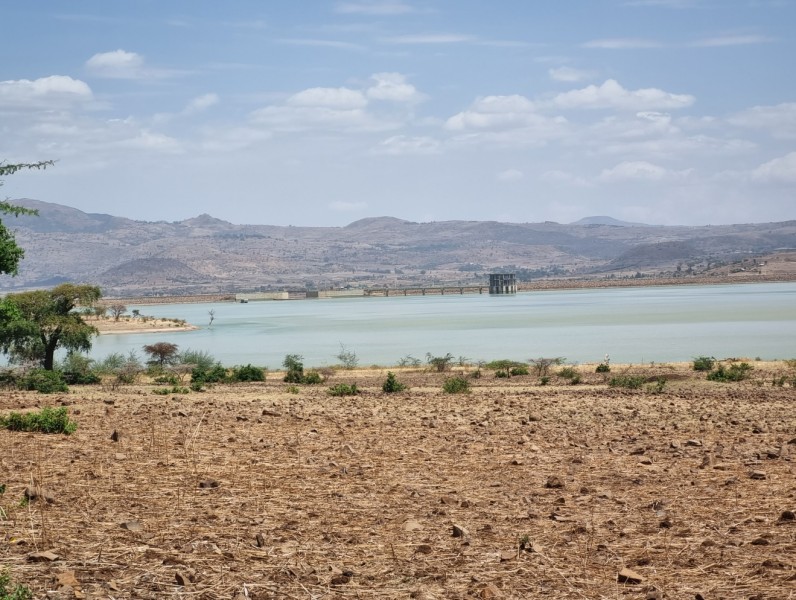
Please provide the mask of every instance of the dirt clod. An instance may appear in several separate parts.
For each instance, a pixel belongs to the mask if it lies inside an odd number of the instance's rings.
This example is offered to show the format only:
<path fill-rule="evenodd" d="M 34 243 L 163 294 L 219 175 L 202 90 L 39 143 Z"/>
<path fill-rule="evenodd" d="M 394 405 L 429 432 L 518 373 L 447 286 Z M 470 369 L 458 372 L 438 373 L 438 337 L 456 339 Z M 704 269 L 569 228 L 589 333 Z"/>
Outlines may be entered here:
<path fill-rule="evenodd" d="M 618 573 L 617 579 L 619 583 L 632 584 L 639 584 L 643 581 L 643 577 L 634 571 L 628 568 L 624 568 Z"/>

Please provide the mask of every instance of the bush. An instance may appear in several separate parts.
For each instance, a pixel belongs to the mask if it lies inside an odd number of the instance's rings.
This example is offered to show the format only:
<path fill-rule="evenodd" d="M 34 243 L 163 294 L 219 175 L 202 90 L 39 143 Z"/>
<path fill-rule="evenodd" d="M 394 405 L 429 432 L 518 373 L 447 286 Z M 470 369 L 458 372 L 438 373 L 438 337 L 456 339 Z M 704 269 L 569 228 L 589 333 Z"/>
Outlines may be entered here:
<path fill-rule="evenodd" d="M 715 365 L 716 359 L 713 357 L 704 356 L 700 356 L 693 359 L 693 370 L 698 371 L 711 371 Z"/>
<path fill-rule="evenodd" d="M 240 367 L 234 367 L 230 376 L 230 380 L 237 382 L 261 382 L 265 381 L 265 373 L 264 369 L 250 365 Z"/>
<path fill-rule="evenodd" d="M 323 383 L 324 379 L 320 373 L 316 371 L 311 371 L 302 377 L 300 384 L 315 385 Z"/>
<path fill-rule="evenodd" d="M 642 376 L 624 375 L 616 376 L 611 378 L 608 383 L 609 387 L 616 387 L 630 389 L 640 389 L 643 385 L 645 380 Z"/>
<path fill-rule="evenodd" d="M 173 385 L 171 386 L 179 385 L 180 381 L 176 374 L 170 373 L 165 373 L 153 379 L 155 383 Z"/>
<path fill-rule="evenodd" d="M 208 352 L 186 349 L 179 354 L 179 363 L 186 365 L 192 365 L 197 368 L 207 371 L 211 370 L 218 362 Z"/>
<path fill-rule="evenodd" d="M 76 352 L 69 352 L 63 361 L 58 366 L 58 370 L 62 371 L 62 377 L 65 382 L 70 385 L 87 385 L 100 383 L 102 379 L 91 369 L 94 361 L 83 354 Z"/>
<path fill-rule="evenodd" d="M 56 408 L 44 407 L 38 412 L 19 413 L 13 412 L 4 417 L 0 415 L 0 427 L 13 431 L 20 431 L 50 433 L 62 433 L 68 435 L 76 431 L 77 423 L 70 421 L 65 407 Z"/>
<path fill-rule="evenodd" d="M 359 393 L 356 384 L 349 384 L 340 383 L 328 389 L 328 394 L 332 396 L 337 396 L 339 397 L 356 395 Z"/>
<path fill-rule="evenodd" d="M 549 376 L 541 376 L 539 380 L 540 385 L 544 386 L 549 384 L 550 378 Z"/>
<path fill-rule="evenodd" d="M 7 571 L 3 571 L 0 575 L 0 600 L 33 600 L 33 593 L 28 587 L 18 584 L 9 589 L 11 585 L 10 576 Z"/>
<path fill-rule="evenodd" d="M 418 367 L 421 363 L 420 359 L 416 358 L 411 355 L 407 355 L 398 360 L 398 366 L 405 367 Z"/>
<path fill-rule="evenodd" d="M 595 372 L 598 373 L 609 373 L 611 369 L 610 368 L 609 364 L 605 363 L 600 363 L 596 368 Z"/>
<path fill-rule="evenodd" d="M 344 345 L 345 344 L 340 343 L 340 352 L 336 356 L 345 369 L 354 369 L 358 364 L 358 358 L 355 352 Z"/>
<path fill-rule="evenodd" d="M 382 387 L 382 390 L 386 393 L 393 393 L 400 392 L 405 390 L 407 386 L 397 380 L 394 373 L 388 371 L 387 378 Z"/>
<path fill-rule="evenodd" d="M 509 372 L 510 376 L 520 376 L 529 374 L 529 368 L 525 365 L 518 365 L 511 368 Z"/>
<path fill-rule="evenodd" d="M 427 364 L 438 372 L 443 372 L 448 370 L 454 358 L 452 354 L 448 353 L 444 356 L 434 356 L 429 353 L 426 354 Z"/>
<path fill-rule="evenodd" d="M 303 363 L 303 356 L 296 354 L 287 354 L 283 361 L 283 366 L 286 370 L 286 374 L 283 380 L 288 383 L 302 383 L 304 366 Z"/>
<path fill-rule="evenodd" d="M 529 361 L 533 366 L 534 371 L 537 376 L 544 376 L 548 375 L 549 367 L 560 365 L 565 361 L 565 357 L 555 357 L 549 358 L 541 357 L 534 359 L 529 359 Z"/>
<path fill-rule="evenodd" d="M 711 381 L 726 382 L 734 382 L 743 380 L 748 378 L 750 372 L 753 368 L 749 363 L 744 362 L 740 363 L 734 363 L 725 368 L 725 366 L 721 365 L 715 370 L 707 374 L 707 379 Z"/>
<path fill-rule="evenodd" d="M 456 376 L 458 377 L 447 378 L 443 384 L 443 391 L 446 393 L 453 394 L 470 393 L 470 386 L 469 381 L 465 378 Z"/>
<path fill-rule="evenodd" d="M 558 372 L 558 376 L 564 379 L 568 379 L 570 380 L 574 378 L 579 376 L 578 372 L 572 366 L 568 366 L 563 368 Z"/>
<path fill-rule="evenodd" d="M 170 388 L 159 388 L 152 391 L 153 394 L 159 395 L 182 394 L 187 394 L 190 392 L 189 388 L 178 386 L 174 386 Z"/>
<path fill-rule="evenodd" d="M 666 385 L 667 381 L 665 377 L 659 377 L 656 382 L 647 386 L 647 391 L 653 394 L 659 394 L 663 393 Z"/>
<path fill-rule="evenodd" d="M 193 368 L 191 374 L 191 383 L 207 384 L 216 383 L 221 383 L 227 381 L 228 375 L 227 369 L 217 362 L 208 369 L 198 366 Z"/>
<path fill-rule="evenodd" d="M 495 378 L 509 378 L 511 374 L 507 371 L 503 370 L 497 370 L 495 373 Z"/>
<path fill-rule="evenodd" d="M 19 380 L 19 385 L 21 389 L 30 390 L 34 390 L 45 394 L 68 391 L 68 387 L 60 372 L 41 369 L 34 369 L 28 373 Z"/>
<path fill-rule="evenodd" d="M 122 368 L 126 361 L 124 355 L 120 353 L 112 353 L 99 362 L 94 364 L 94 372 L 101 374 L 110 374 L 118 372 L 118 370 Z"/>

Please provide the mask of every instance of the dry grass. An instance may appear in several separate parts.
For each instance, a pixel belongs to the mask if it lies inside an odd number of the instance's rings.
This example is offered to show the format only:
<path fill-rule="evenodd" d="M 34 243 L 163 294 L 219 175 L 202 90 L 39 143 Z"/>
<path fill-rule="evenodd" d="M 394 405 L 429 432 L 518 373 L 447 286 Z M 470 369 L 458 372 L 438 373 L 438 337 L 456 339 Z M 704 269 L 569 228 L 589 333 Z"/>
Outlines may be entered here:
<path fill-rule="evenodd" d="M 683 365 L 624 369 L 651 378 L 670 377 L 663 394 L 608 388 L 592 366 L 580 368 L 584 383 L 574 386 L 556 378 L 542 387 L 532 375 L 498 380 L 485 371 L 467 396 L 442 394 L 443 374 L 396 370 L 408 392 L 389 395 L 380 390 L 387 370 L 339 371 L 333 382 L 357 383 L 361 396 L 338 398 L 327 395 L 327 386 L 303 386 L 293 395 L 281 381 L 216 387 L 207 392 L 166 398 L 151 395 L 149 385 L 108 392 L 84 387 L 57 398 L 19 392 L 0 392 L 0 410 L 17 410 L 64 402 L 80 428 L 70 437 L 0 431 L 3 495 L 3 564 L 39 597 L 60 587 L 62 597 L 113 598 L 653 598 L 755 598 L 796 598 L 796 522 L 780 520 L 785 511 L 796 511 L 796 388 L 771 386 L 772 374 L 790 372 L 783 363 L 757 363 L 751 382 L 712 384 Z M 56 501 L 19 503 L 31 481 L 51 491 Z M 640 583 L 619 583 L 616 576 L 624 566 L 644 577 Z M 31 552 L 54 551 L 57 561 L 31 562 Z M 452 537 L 453 525 L 466 529 L 463 537 Z"/>

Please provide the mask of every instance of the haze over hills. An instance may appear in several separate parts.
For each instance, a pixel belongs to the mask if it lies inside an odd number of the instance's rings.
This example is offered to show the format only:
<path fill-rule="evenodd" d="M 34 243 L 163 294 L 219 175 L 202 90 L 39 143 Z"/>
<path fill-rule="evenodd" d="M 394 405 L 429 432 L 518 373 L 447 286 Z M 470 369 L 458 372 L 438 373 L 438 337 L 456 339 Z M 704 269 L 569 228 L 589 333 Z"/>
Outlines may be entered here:
<path fill-rule="evenodd" d="M 63 281 L 88 282 L 100 285 L 107 296 L 185 294 L 316 288 L 430 285 L 441 283 L 484 281 L 486 273 L 511 269 L 521 280 L 549 276 L 594 276 L 672 273 L 676 270 L 698 272 L 720 264 L 785 248 L 796 248 L 796 221 L 774 223 L 695 227 L 653 226 L 622 222 L 606 217 L 590 217 L 571 224 L 458 221 L 419 223 L 388 217 L 360 219 L 344 227 L 290 227 L 263 225 L 236 225 L 205 214 L 178 222 L 145 222 L 102 214 L 91 214 L 66 206 L 25 199 L 12 202 L 39 211 L 39 216 L 7 220 L 26 253 L 17 278 L 1 278 L 3 291 L 52 285 Z"/>

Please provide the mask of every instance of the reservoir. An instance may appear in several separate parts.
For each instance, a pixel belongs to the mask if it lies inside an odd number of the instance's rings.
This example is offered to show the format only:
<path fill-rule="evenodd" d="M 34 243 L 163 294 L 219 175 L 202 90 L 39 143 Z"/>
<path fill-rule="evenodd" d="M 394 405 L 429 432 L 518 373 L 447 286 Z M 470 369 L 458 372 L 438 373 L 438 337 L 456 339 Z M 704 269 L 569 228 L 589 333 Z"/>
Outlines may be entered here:
<path fill-rule="evenodd" d="M 142 345 L 165 341 L 178 344 L 180 349 L 205 350 L 226 366 L 252 364 L 277 370 L 286 354 L 301 354 L 306 365 L 318 367 L 339 363 L 341 344 L 358 355 L 360 366 L 395 365 L 407 355 L 424 360 L 427 352 L 437 356 L 448 353 L 474 361 L 506 358 L 521 361 L 539 357 L 565 357 L 570 362 L 601 362 L 607 353 L 613 363 L 686 362 L 699 355 L 771 359 L 796 358 L 796 282 L 699 286 L 690 285 L 521 292 L 514 295 L 485 295 L 403 296 L 250 302 L 246 304 L 224 303 L 127 306 L 152 316 L 185 319 L 201 329 L 186 332 L 104 335 L 95 338 L 91 356 L 100 359 L 115 351 L 125 354 L 132 350 L 143 358 Z M 214 311 L 214 323 L 208 327 L 210 310 Z"/>

